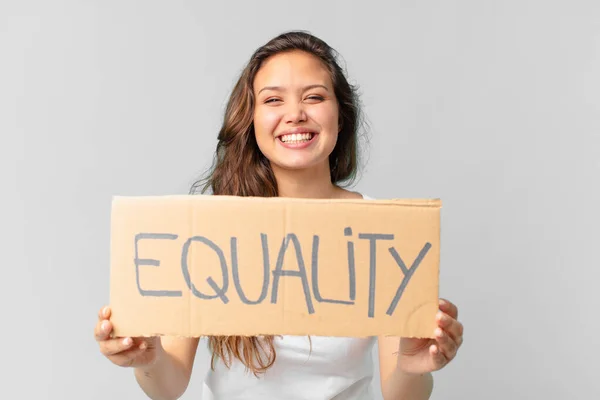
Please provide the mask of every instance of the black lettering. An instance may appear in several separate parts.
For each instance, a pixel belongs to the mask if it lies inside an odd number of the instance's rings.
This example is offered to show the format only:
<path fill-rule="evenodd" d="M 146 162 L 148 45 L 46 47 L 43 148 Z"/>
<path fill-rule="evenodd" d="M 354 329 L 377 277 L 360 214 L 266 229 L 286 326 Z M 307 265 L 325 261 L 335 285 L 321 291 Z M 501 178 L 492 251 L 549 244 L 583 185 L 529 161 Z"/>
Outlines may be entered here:
<path fill-rule="evenodd" d="M 360 239 L 366 239 L 370 241 L 370 258 L 369 289 L 369 293 L 368 316 L 373 319 L 374 316 L 375 300 L 376 278 L 376 240 L 393 240 L 394 236 L 391 234 L 364 234 L 362 233 L 358 235 Z"/>
<path fill-rule="evenodd" d="M 277 300 L 279 280 L 281 276 L 293 276 L 301 278 L 303 290 L 305 295 L 308 311 L 311 314 L 315 312 L 310 294 L 308 280 L 304 263 L 301 251 L 301 246 L 298 239 L 295 234 L 289 234 L 283 239 L 275 269 L 273 272 L 273 285 L 272 290 L 271 303 L 275 304 Z M 286 270 L 282 270 L 283 266 L 284 256 L 290 241 L 293 242 L 294 247 L 299 269 L 299 271 Z"/>
<path fill-rule="evenodd" d="M 215 243 L 204 237 L 200 236 L 195 236 L 188 239 L 183 246 L 181 264 L 185 282 L 194 295 L 202 299 L 211 299 L 219 297 L 226 305 L 229 301 L 226 295 L 228 288 L 228 277 L 226 261 L 223 252 Z M 213 295 L 207 295 L 199 291 L 191 281 L 191 278 L 188 265 L 188 258 L 189 248 L 192 242 L 194 241 L 206 244 L 210 248 L 215 251 L 219 258 L 222 274 L 223 287 L 219 287 L 214 280 L 210 277 L 207 278 L 207 282 L 216 293 Z"/>
<path fill-rule="evenodd" d="M 318 283 L 318 257 L 319 237 L 316 235 L 313 236 L 312 261 L 312 280 L 313 292 L 316 300 L 320 302 L 328 303 L 343 304 L 354 304 L 354 302 L 350 301 L 330 299 L 326 299 L 321 296 Z"/>
<path fill-rule="evenodd" d="M 169 240 L 175 240 L 179 236 L 172 234 L 148 233 L 138 233 L 135 237 L 135 254 L 136 280 L 138 291 L 143 296 L 170 297 L 181 297 L 183 292 L 175 290 L 150 290 L 142 289 L 140 281 L 139 267 L 143 265 L 159 267 L 161 261 L 153 259 L 140 259 L 138 256 L 138 244 L 140 240 L 148 239 Z"/>
<path fill-rule="evenodd" d="M 249 305 L 259 304 L 266 298 L 268 289 L 269 279 L 269 272 L 270 266 L 268 244 L 267 235 L 261 233 L 261 239 L 263 255 L 263 283 L 260 296 L 259 296 L 258 300 L 254 301 L 249 300 L 243 291 L 240 283 L 238 266 L 237 245 L 237 238 L 233 237 L 231 239 L 232 272 L 234 284 L 242 302 Z"/>
<path fill-rule="evenodd" d="M 392 315 L 395 310 L 408 283 L 411 278 L 416 270 L 431 247 L 431 243 L 426 243 L 413 263 L 409 269 L 407 269 L 405 264 L 396 251 L 394 247 L 391 247 L 389 250 L 398 265 L 401 269 L 404 275 L 403 279 L 386 313 L 388 315 Z"/>

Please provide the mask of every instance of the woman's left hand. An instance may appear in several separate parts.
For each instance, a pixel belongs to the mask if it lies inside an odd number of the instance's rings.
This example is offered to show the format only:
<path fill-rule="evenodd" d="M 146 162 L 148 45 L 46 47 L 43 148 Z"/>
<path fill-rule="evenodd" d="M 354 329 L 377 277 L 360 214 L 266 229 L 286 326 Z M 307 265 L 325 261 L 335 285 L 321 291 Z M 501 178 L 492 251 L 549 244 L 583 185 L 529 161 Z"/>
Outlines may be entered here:
<path fill-rule="evenodd" d="M 411 338 L 402 338 L 400 344 L 398 365 L 402 371 L 411 374 L 419 374 L 431 372 L 439 370 L 447 365 L 450 361 L 454 359 L 463 342 L 463 325 L 457 320 L 458 316 L 458 310 L 456 306 L 447 300 L 440 299 L 439 311 L 436 317 L 437 324 L 438 326 L 435 331 L 435 339 Z"/>

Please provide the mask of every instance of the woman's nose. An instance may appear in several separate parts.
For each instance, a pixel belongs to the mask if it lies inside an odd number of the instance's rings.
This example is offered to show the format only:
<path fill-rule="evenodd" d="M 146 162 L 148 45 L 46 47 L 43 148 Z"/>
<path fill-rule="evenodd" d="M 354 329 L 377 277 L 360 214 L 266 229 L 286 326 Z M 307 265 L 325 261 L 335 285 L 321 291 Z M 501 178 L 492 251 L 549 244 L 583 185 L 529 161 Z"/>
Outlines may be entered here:
<path fill-rule="evenodd" d="M 291 123 L 297 123 L 306 121 L 306 114 L 303 106 L 300 102 L 300 104 L 290 104 L 286 110 L 286 114 L 285 118 L 286 122 Z"/>

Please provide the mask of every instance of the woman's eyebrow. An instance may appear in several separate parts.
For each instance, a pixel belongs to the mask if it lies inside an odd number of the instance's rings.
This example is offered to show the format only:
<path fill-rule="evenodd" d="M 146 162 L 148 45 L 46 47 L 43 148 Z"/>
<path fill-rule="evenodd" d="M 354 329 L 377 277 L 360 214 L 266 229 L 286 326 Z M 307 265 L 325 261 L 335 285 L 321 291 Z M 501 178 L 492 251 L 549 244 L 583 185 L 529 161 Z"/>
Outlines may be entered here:
<path fill-rule="evenodd" d="M 263 91 L 267 90 L 278 91 L 284 91 L 285 89 L 279 86 L 266 86 L 261 89 L 258 93 L 259 94 Z M 326 91 L 330 91 L 329 90 L 325 85 L 319 84 L 313 84 L 304 87 L 303 90 L 304 91 L 316 88 L 322 88 L 326 90 Z"/>

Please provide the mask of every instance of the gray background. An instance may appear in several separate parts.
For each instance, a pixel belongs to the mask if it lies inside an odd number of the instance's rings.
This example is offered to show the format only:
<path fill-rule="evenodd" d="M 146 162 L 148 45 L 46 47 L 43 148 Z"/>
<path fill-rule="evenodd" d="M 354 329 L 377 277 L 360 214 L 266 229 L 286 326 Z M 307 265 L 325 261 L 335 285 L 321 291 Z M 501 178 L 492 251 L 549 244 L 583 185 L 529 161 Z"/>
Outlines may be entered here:
<path fill-rule="evenodd" d="M 599 201 L 600 95 L 600 3 L 592 1 L 508 1 L 362 2 L 351 5 L 348 1 L 259 2 L 141 1 L 0 1 L 0 143 L 2 298 L 2 397 L 14 399 L 143 399 L 130 371 L 115 367 L 101 357 L 92 336 L 97 310 L 108 298 L 110 196 L 184 193 L 210 161 L 226 98 L 242 66 L 255 48 L 283 30 L 308 29 L 341 51 L 352 81 L 360 84 L 370 125 L 369 162 L 356 189 L 375 197 L 440 197 L 444 201 L 441 294 L 458 303 L 467 338 L 458 359 L 436 376 L 434 399 L 599 399 L 598 362 Z M 198 399 L 206 366 L 206 353 L 200 355 L 185 399 Z"/>

